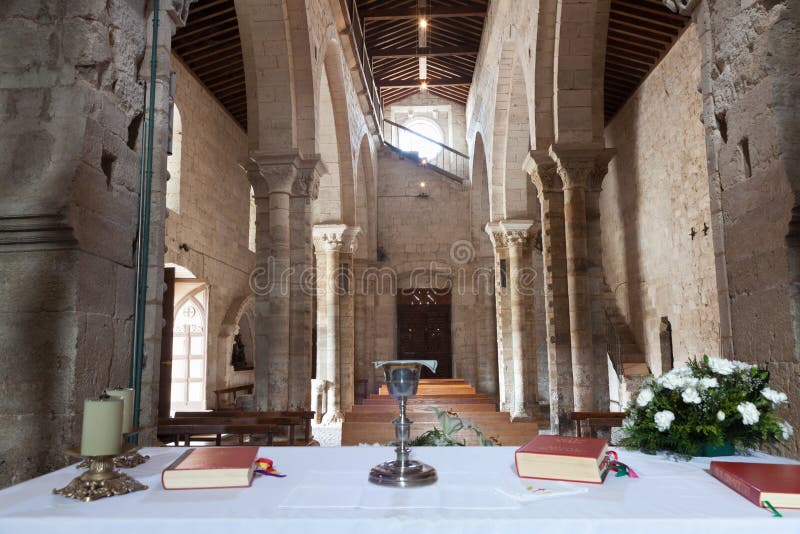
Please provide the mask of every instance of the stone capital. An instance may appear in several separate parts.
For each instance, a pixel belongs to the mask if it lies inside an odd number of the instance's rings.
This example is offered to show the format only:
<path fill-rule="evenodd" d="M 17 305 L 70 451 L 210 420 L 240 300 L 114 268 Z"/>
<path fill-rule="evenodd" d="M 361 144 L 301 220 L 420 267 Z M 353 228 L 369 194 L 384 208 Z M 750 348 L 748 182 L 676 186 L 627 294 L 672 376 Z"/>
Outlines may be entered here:
<path fill-rule="evenodd" d="M 496 249 L 515 247 L 524 247 L 529 243 L 530 235 L 530 230 L 533 225 L 533 220 L 508 220 L 487 223 L 485 230 L 489 236 L 492 243 Z"/>
<path fill-rule="evenodd" d="M 318 195 L 320 179 L 328 171 L 319 154 L 305 156 L 296 151 L 278 154 L 265 152 L 253 152 L 250 156 L 250 162 L 242 166 L 247 170 L 252 183 L 254 178 L 258 179 L 259 174 L 269 194 L 275 193 L 286 194 L 295 197 L 308 197 L 315 200 Z"/>
<path fill-rule="evenodd" d="M 317 199 L 319 192 L 320 180 L 328 171 L 319 154 L 314 154 L 308 157 L 300 158 L 299 163 L 297 176 L 292 188 L 292 196 L 303 197 L 308 197 L 313 200 Z"/>
<path fill-rule="evenodd" d="M 662 0 L 662 3 L 671 11 L 686 16 L 691 16 L 698 4 L 699 6 L 700 0 Z"/>
<path fill-rule="evenodd" d="M 615 149 L 605 148 L 601 145 L 552 145 L 549 150 L 549 155 L 556 165 L 556 170 L 562 181 L 564 190 L 579 188 L 599 191 L 602 187 L 602 182 L 606 174 L 609 161 L 617 153 Z"/>
<path fill-rule="evenodd" d="M 199 0 L 167 0 L 163 5 L 163 9 L 172 19 L 177 29 L 186 25 L 191 5 Z"/>
<path fill-rule="evenodd" d="M 350 226 L 343 224 L 319 224 L 312 227 L 312 238 L 316 253 L 332 252 L 347 253 L 352 254 L 356 252 L 358 244 L 358 237 L 362 229 L 357 226 Z"/>
<path fill-rule="evenodd" d="M 523 165 L 523 170 L 530 175 L 532 183 L 536 186 L 538 194 L 545 192 L 561 192 L 563 188 L 562 180 L 557 171 L 556 165 L 546 150 L 530 150 L 526 155 Z"/>

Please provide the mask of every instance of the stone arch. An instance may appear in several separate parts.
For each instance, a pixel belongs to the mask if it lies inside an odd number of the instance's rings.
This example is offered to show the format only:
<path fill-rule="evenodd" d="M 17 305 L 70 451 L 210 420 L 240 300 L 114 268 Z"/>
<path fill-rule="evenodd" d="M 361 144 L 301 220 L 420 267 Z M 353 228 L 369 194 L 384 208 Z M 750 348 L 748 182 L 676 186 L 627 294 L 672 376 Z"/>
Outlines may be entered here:
<path fill-rule="evenodd" d="M 255 362 L 254 356 L 255 342 L 255 299 L 253 293 L 235 298 L 228 308 L 220 326 L 217 342 L 218 361 L 216 363 L 216 369 L 225 371 L 217 373 L 224 376 L 225 385 L 231 385 L 237 382 L 253 382 L 252 372 L 240 380 L 235 374 L 230 359 L 235 335 L 237 328 L 242 321 L 247 321 L 250 327 L 249 339 L 242 340 L 251 350 L 251 362 Z"/>
<path fill-rule="evenodd" d="M 517 47 L 509 41 L 504 48 L 501 64 L 496 97 L 494 127 L 492 185 L 494 191 L 502 190 L 502 208 L 503 218 L 510 219 L 527 218 L 531 216 L 529 203 L 528 182 L 523 165 L 531 143 L 531 123 L 528 104 L 528 87 L 524 64 L 517 52 Z"/>
<path fill-rule="evenodd" d="M 340 222 L 351 226 L 355 224 L 355 193 L 353 161 L 351 149 L 348 111 L 342 67 L 345 63 L 335 42 L 329 42 L 320 74 L 318 102 L 318 118 L 316 125 L 319 152 L 328 171 L 321 179 L 319 198 L 312 204 L 313 220 L 315 224 Z"/>
<path fill-rule="evenodd" d="M 471 195 L 471 225 L 473 233 L 473 241 L 478 257 L 493 257 L 491 244 L 483 229 L 488 221 L 493 220 L 490 200 L 491 192 L 489 188 L 487 164 L 483 137 L 479 131 L 475 137 L 471 160 L 472 164 L 471 175 L 472 186 Z"/>
<path fill-rule="evenodd" d="M 559 144 L 581 144 L 602 143 L 604 127 L 603 106 L 603 82 L 606 38 L 610 5 L 610 0 L 560 0 L 555 20 L 554 95 L 555 142 Z"/>
<path fill-rule="evenodd" d="M 366 259 L 375 257 L 377 250 L 377 222 L 375 169 L 368 135 L 364 135 L 361 140 L 358 153 L 358 162 L 356 168 L 355 211 L 355 224 L 361 228 L 360 243 L 356 253 L 356 257 Z"/>
<path fill-rule="evenodd" d="M 244 64 L 247 100 L 248 132 L 250 148 L 282 152 L 296 147 L 296 136 L 294 125 L 296 115 L 293 87 L 295 82 L 292 70 L 292 46 L 286 2 L 257 3 L 246 0 L 235 0 Z"/>

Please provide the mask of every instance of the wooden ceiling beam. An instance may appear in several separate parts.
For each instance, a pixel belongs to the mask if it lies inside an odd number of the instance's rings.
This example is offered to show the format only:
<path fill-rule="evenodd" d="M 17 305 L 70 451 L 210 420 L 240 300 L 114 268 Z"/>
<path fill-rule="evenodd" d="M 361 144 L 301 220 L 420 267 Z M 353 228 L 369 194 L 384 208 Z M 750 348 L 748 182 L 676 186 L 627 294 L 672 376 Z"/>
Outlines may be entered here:
<path fill-rule="evenodd" d="M 476 46 L 459 46 L 457 47 L 436 47 L 414 48 L 372 49 L 368 51 L 369 56 L 375 59 L 380 58 L 410 58 L 423 56 L 432 57 L 444 57 L 477 54 L 480 48 Z"/>
<path fill-rule="evenodd" d="M 197 27 L 187 25 L 187 26 L 177 31 L 172 40 L 174 42 L 209 30 L 209 26 L 205 25 L 201 25 Z M 235 14 L 215 23 L 214 26 L 219 26 L 231 22 L 236 22 L 237 18 Z M 238 23 L 235 27 L 238 29 Z"/>
<path fill-rule="evenodd" d="M 438 79 L 433 79 L 427 80 L 428 87 L 442 87 L 458 85 L 470 85 L 472 81 L 471 77 L 458 77 L 460 78 Z M 420 87 L 420 79 L 406 79 L 404 80 L 379 80 L 376 82 L 379 87 Z"/>
<path fill-rule="evenodd" d="M 670 12 L 665 6 L 653 6 L 645 4 L 640 0 L 614 0 L 612 10 L 617 10 L 629 12 L 633 9 L 640 14 L 647 16 L 651 20 L 656 20 L 660 19 L 669 20 L 679 23 L 685 24 L 690 18 Z"/>
<path fill-rule="evenodd" d="M 427 19 L 432 19 L 448 17 L 486 17 L 486 7 L 470 6 L 439 6 L 429 8 L 425 14 Z M 419 13 L 416 8 L 376 8 L 363 11 L 360 15 L 363 20 L 384 20 L 415 19 L 419 17 Z"/>

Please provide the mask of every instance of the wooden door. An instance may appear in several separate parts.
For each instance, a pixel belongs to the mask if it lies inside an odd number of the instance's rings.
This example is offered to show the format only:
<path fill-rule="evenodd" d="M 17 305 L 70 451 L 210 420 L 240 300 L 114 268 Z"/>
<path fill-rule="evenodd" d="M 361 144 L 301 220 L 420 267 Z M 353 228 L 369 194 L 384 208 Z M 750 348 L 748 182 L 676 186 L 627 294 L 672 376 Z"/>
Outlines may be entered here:
<path fill-rule="evenodd" d="M 398 294 L 397 307 L 398 359 L 423 359 L 436 360 L 438 364 L 437 372 L 433 374 L 427 368 L 423 368 L 422 378 L 452 378 L 451 315 L 451 298 L 449 290 L 424 289 L 403 290 Z"/>

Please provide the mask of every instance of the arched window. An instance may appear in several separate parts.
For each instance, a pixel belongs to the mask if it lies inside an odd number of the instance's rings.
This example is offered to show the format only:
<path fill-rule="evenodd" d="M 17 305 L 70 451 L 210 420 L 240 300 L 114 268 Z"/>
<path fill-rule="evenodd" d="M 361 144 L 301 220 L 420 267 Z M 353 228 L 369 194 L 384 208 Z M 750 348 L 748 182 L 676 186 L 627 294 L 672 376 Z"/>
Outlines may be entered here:
<path fill-rule="evenodd" d="M 256 206 L 253 187 L 251 185 L 250 190 L 249 217 L 249 243 L 248 247 L 251 252 L 256 252 Z"/>
<path fill-rule="evenodd" d="M 171 413 L 178 411 L 193 411 L 205 409 L 206 403 L 205 386 L 206 380 L 207 334 L 207 319 L 208 289 L 204 284 L 188 292 L 176 305 L 175 309 L 173 335 L 171 394 Z"/>
<path fill-rule="evenodd" d="M 166 205 L 168 209 L 178 213 L 180 212 L 180 193 L 181 171 L 182 135 L 182 123 L 180 113 L 176 104 L 172 105 L 172 137 L 167 163 L 169 178 L 167 182 Z"/>
<path fill-rule="evenodd" d="M 400 150 L 418 152 L 420 157 L 428 160 L 432 160 L 441 152 L 441 147 L 437 144 L 423 139 L 404 130 L 400 130 L 399 138 Z M 425 137 L 440 143 L 444 143 L 444 134 L 440 126 L 430 119 L 419 117 L 410 120 L 404 124 L 405 127 Z"/>

